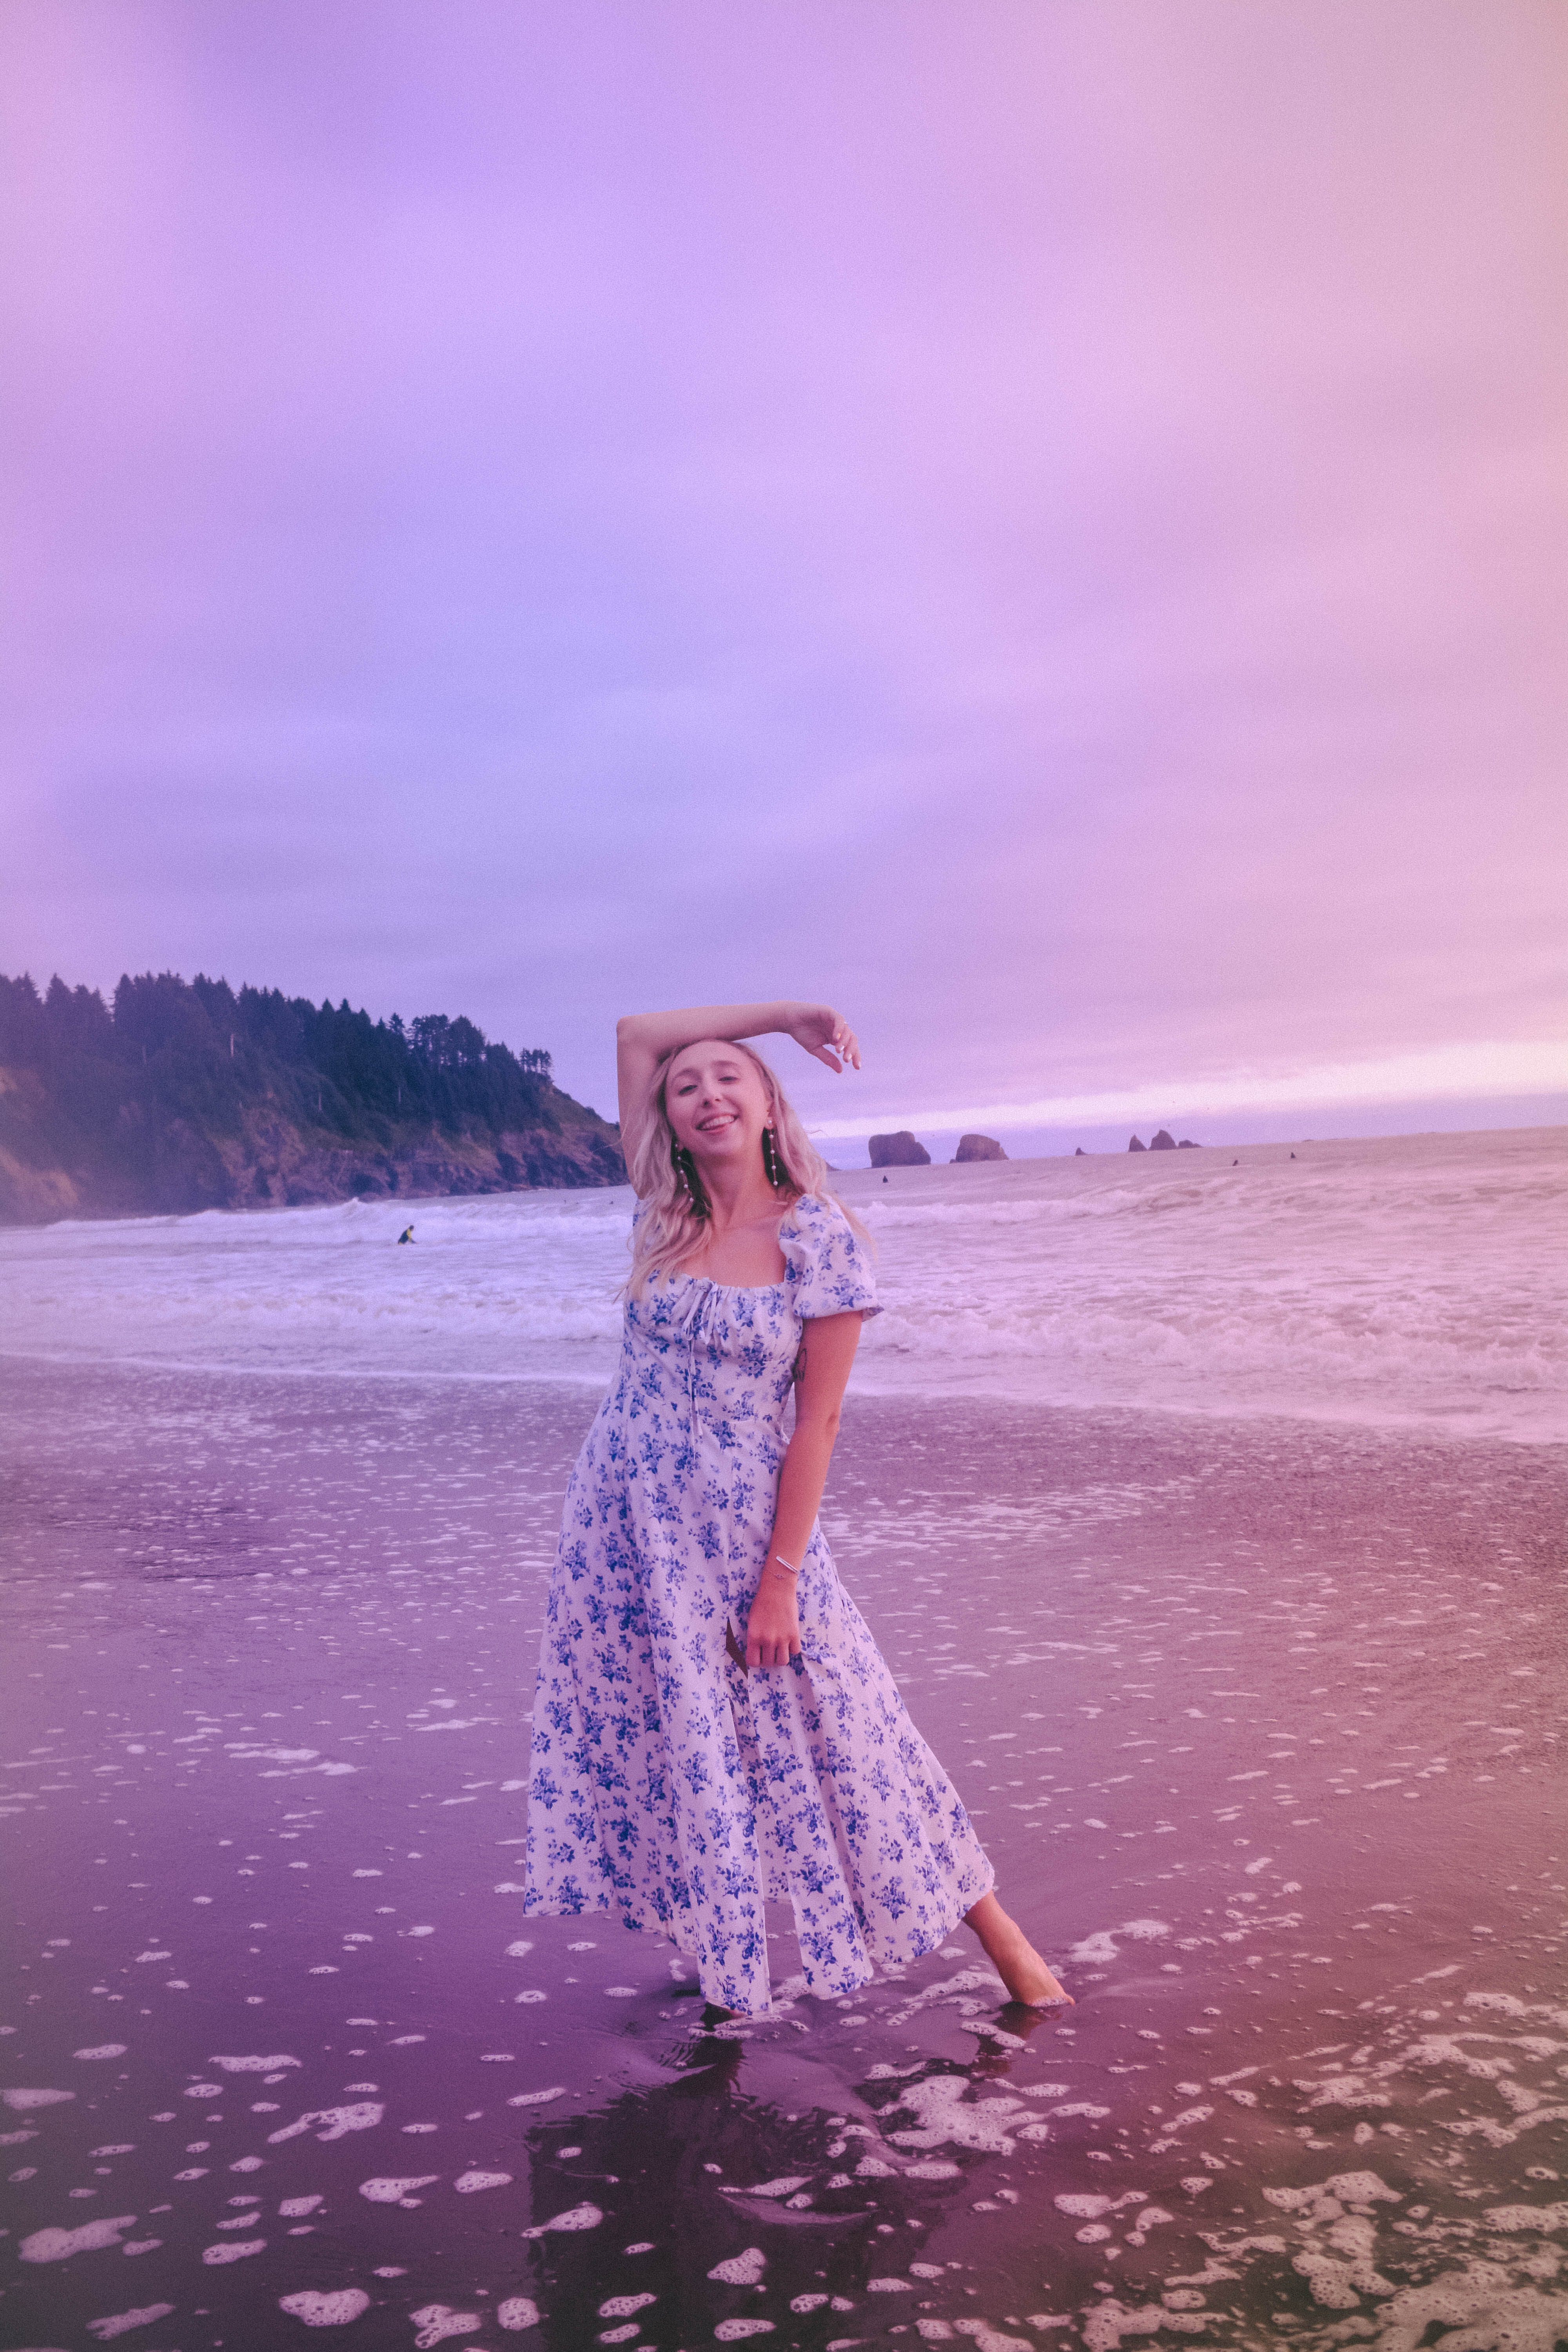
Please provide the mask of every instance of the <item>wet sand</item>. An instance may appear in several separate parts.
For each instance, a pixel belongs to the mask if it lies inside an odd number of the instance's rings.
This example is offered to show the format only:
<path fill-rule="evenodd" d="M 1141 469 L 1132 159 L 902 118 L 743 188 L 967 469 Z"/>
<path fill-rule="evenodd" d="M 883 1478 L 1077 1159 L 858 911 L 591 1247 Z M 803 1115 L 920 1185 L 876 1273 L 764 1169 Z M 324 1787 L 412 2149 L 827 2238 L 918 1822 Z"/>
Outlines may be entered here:
<path fill-rule="evenodd" d="M 538 1386 L 94 1370 L 3 1364 L 6 1990 L 0 2050 L 8 2196 L 0 2253 L 0 2347 L 79 2348 L 124 2335 L 139 2352 L 271 2352 L 321 2326 L 360 2346 L 696 2347 L 757 2337 L 785 2348 L 936 2341 L 1058 2346 L 1436 2344 L 1540 2352 L 1568 2337 L 1568 2289 L 1553 2250 L 1568 2220 L 1568 2039 L 1559 1728 L 1568 1468 L 1561 1450 L 1152 1414 L 852 1400 L 825 1513 L 842 1569 L 997 1860 L 1003 1893 L 1079 1996 L 1065 2019 L 1007 2009 L 970 1939 L 836 2005 L 804 1997 L 782 1917 L 771 2020 L 705 2033 L 688 1968 L 608 1918 L 526 1922 L 519 1888 L 533 1651 L 565 1473 L 596 1398 Z"/>

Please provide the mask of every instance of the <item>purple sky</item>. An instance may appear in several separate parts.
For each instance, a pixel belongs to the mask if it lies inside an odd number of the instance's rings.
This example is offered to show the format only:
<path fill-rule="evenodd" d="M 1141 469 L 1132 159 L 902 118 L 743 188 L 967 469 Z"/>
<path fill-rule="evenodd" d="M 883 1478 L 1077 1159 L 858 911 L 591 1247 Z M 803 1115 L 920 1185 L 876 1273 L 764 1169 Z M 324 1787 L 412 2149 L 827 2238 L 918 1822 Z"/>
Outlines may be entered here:
<path fill-rule="evenodd" d="M 462 1009 L 515 1045 L 549 1044 L 563 1084 L 608 1108 L 614 1015 L 646 1003 L 780 993 L 827 996 L 861 1027 L 868 1068 L 853 1085 L 804 1076 L 802 1102 L 836 1122 L 1053 1133 L 1283 1117 L 1290 1131 L 1567 1114 L 1568 340 L 1563 312 L 1568 16 L 1557 0 L 1162 6 L 663 0 L 660 5 L 11 0 L 0 110 L 7 596 L 0 967 L 111 984 L 122 968 L 200 969 L 391 1010 Z"/>

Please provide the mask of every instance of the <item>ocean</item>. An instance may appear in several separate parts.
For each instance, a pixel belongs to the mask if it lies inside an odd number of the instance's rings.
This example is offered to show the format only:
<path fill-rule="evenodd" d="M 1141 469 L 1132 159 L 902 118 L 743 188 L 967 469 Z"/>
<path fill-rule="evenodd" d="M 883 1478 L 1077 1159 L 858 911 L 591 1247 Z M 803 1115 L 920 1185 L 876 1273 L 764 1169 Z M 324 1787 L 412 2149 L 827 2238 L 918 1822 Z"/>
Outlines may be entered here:
<path fill-rule="evenodd" d="M 867 1327 L 854 1379 L 865 1395 L 992 1397 L 1032 1404 L 1131 1406 L 1221 1416 L 1276 1414 L 1544 1442 L 1568 1434 L 1568 1129 L 1237 1148 L 838 1173 L 837 1188 L 875 1236 L 885 1313 Z M 616 1346 L 632 1196 L 623 1188 L 64 1224 L 0 1234 L 6 1349 L 52 1358 L 258 1371 L 606 1382 Z"/>

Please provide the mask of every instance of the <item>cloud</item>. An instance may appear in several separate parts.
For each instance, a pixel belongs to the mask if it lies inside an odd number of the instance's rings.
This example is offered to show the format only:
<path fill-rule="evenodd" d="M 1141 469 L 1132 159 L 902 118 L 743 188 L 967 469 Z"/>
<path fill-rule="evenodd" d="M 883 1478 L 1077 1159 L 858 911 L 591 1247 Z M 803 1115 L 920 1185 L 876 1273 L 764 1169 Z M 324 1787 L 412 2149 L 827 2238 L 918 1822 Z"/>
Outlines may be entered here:
<path fill-rule="evenodd" d="M 1132 1120 L 1208 1115 L 1246 1109 L 1281 1110 L 1407 1103 L 1475 1102 L 1568 1094 L 1568 1043 L 1455 1046 L 1369 1062 L 1335 1065 L 1277 1075 L 1254 1072 L 1163 1085 L 1152 1083 L 1121 1091 L 960 1108 L 945 1106 L 901 1115 L 901 1123 L 925 1130 L 1099 1128 Z M 862 1137 L 876 1120 L 863 1118 L 813 1121 L 813 1133 L 826 1139 Z"/>

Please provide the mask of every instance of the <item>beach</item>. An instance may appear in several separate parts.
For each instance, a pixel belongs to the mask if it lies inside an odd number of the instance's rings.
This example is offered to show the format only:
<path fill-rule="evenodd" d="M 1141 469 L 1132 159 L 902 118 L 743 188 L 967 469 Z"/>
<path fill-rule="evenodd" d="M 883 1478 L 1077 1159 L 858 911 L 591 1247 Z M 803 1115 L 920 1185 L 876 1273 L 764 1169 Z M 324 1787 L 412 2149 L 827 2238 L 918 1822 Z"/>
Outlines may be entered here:
<path fill-rule="evenodd" d="M 462 1265 L 420 1261 L 426 1300 L 368 1335 L 342 1242 L 335 1341 L 321 1286 L 263 1308 L 255 1251 L 309 1252 L 311 1212 L 4 1237 L 23 1343 L 0 1361 L 5 1459 L 6 1942 L 14 1957 L 0 2053 L 10 2186 L 0 2253 L 0 2347 L 67 2352 L 123 2334 L 145 2352 L 268 2352 L 320 2326 L 363 2345 L 696 2347 L 752 2338 L 812 2352 L 859 2343 L 1332 2345 L 1552 2347 L 1568 2329 L 1554 2242 L 1568 2214 L 1563 1794 L 1559 1759 L 1568 1459 L 1550 1426 L 1554 1341 L 1502 1317 L 1485 1363 L 1537 1367 L 1510 1433 L 1503 1380 L 1466 1416 L 1436 1321 L 1472 1322 L 1503 1243 L 1475 1233 L 1476 1287 L 1460 1297 L 1430 1250 L 1384 1269 L 1383 1295 L 1428 1295 L 1434 1345 L 1377 1412 L 1295 1408 L 1265 1376 L 1265 1317 L 1214 1372 L 1222 1410 L 1051 1399 L 1029 1369 L 943 1391 L 889 1347 L 851 1391 L 823 1516 L 841 1570 L 995 1860 L 1002 1893 L 1078 1997 L 1062 2013 L 1009 2008 L 969 1936 L 838 2003 L 805 1996 L 785 1916 L 774 1918 L 773 2015 L 706 2032 L 689 1966 L 606 1916 L 526 1920 L 520 1890 L 532 1666 L 566 1474 L 596 1404 L 603 1332 L 541 1338 L 509 1373 L 483 1298 L 462 1370 Z M 1055 1162 L 1031 1192 L 1024 1170 L 928 1171 L 933 1209 L 972 1173 L 1039 1226 Z M 892 1222 L 881 1234 L 890 1323 L 921 1311 Z M 1274 1263 L 1312 1312 L 1289 1212 L 1276 1217 Z M 1108 1296 L 1113 1266 L 1081 1244 L 1078 1278 Z M 595 1214 L 560 1196 L 519 1196 L 542 1218 Z M 184 1263 L 188 1304 L 136 1265 Z M 521 1213 L 504 1202 L 427 1204 L 457 1219 Z M 248 1309 L 219 1254 L 252 1253 Z M 1100 1167 L 1105 1185 L 1197 1180 Z M 1530 1293 L 1529 1242 L 1503 1289 Z M 1331 1247 L 1355 1280 L 1348 1216 Z M 1181 1210 L 1130 1211 L 1169 1234 Z"/>

